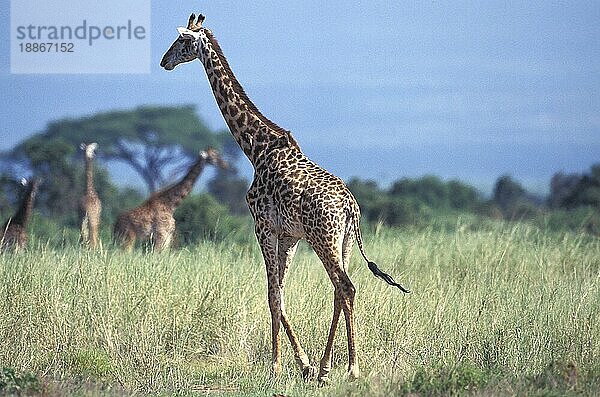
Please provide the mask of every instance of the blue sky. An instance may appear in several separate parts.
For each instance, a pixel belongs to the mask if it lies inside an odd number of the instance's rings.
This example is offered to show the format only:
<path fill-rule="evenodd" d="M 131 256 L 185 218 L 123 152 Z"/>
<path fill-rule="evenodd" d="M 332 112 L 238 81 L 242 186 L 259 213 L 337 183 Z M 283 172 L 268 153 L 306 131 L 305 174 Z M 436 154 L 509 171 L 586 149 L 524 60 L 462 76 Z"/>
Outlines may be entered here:
<path fill-rule="evenodd" d="M 151 17 L 152 73 L 137 75 L 10 75 L 9 48 L 9 1 L 0 0 L 0 50 L 4 55 L 0 64 L 0 150 L 7 149 L 26 136 L 41 131 L 49 120 L 147 104 L 196 104 L 201 117 L 216 129 L 225 128 L 199 61 L 167 72 L 159 67 L 160 58 L 175 37 L 177 26 L 184 25 L 190 12 L 202 12 L 206 17 L 205 25 L 216 35 L 237 77 L 260 110 L 278 124 L 293 131 L 307 155 L 343 178 L 358 176 L 387 182 L 401 177 L 430 174 L 463 179 L 485 189 L 500 175 L 508 173 L 535 190 L 543 190 L 554 171 L 585 172 L 600 156 L 600 2 L 472 2 L 304 1 L 212 2 L 152 1 Z"/>

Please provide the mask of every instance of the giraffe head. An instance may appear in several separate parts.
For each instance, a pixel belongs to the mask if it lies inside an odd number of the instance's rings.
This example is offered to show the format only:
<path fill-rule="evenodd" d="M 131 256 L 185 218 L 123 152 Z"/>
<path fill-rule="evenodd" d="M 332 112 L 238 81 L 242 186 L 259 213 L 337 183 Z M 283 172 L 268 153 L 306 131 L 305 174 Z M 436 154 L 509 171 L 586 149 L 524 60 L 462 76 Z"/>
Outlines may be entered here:
<path fill-rule="evenodd" d="M 201 13 L 195 23 L 194 20 L 196 19 L 195 14 L 191 14 L 186 28 L 182 27 L 176 28 L 179 34 L 177 38 L 163 56 L 160 65 L 167 70 L 173 70 L 178 64 L 192 61 L 199 56 L 198 42 L 202 28 L 202 23 L 205 18 Z"/>
<path fill-rule="evenodd" d="M 31 195 L 31 196 L 35 197 L 39 188 L 39 186 L 42 182 L 42 178 L 38 177 L 31 177 L 29 178 L 21 178 L 20 183 L 26 191 L 26 193 Z"/>
<path fill-rule="evenodd" d="M 86 158 L 93 158 L 95 155 L 95 150 L 97 149 L 98 145 L 98 144 L 94 142 L 89 144 L 83 143 L 80 144 L 80 149 L 84 151 L 85 153 Z"/>
<path fill-rule="evenodd" d="M 213 148 L 210 147 L 205 150 L 201 151 L 199 155 L 207 163 L 220 168 L 225 169 L 229 168 L 228 162 L 224 160 L 219 152 Z"/>

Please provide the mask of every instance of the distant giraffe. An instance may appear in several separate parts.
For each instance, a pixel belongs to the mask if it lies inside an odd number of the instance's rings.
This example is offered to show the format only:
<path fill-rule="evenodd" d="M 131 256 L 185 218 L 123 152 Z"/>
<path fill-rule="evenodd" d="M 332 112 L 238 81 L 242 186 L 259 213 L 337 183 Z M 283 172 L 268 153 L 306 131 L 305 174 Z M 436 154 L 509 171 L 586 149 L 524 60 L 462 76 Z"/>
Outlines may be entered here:
<path fill-rule="evenodd" d="M 0 252 L 9 249 L 16 251 L 26 247 L 28 240 L 27 232 L 26 228 L 31 216 L 40 181 L 37 177 L 30 180 L 23 179 L 22 183 L 26 188 L 22 201 L 17 211 L 13 217 L 8 219 L 3 225 L 0 231 Z"/>
<path fill-rule="evenodd" d="M 322 261 L 334 287 L 333 316 L 326 346 L 320 365 L 318 380 L 325 382 L 331 369 L 333 343 L 339 317 L 342 311 L 345 317 L 349 356 L 348 373 L 351 379 L 358 377 L 360 372 L 355 347 L 354 303 L 355 289 L 347 273 L 352 246 L 356 238 L 361 255 L 367 262 L 370 270 L 389 284 L 409 292 L 366 258 L 359 227 L 360 212 L 357 202 L 342 181 L 307 158 L 290 132 L 283 129 L 265 117 L 250 100 L 233 73 L 217 41 L 210 30 L 201 26 L 205 18 L 201 14 L 196 21 L 193 13 L 189 18 L 187 28 L 178 28 L 179 35 L 162 58 L 161 66 L 168 70 L 174 69 L 178 64 L 198 59 L 202 62 L 218 106 L 234 138 L 254 167 L 254 178 L 247 195 L 247 201 L 255 223 L 255 232 L 265 261 L 268 284 L 268 299 L 271 315 L 272 347 L 272 368 L 275 375 L 281 371 L 280 324 L 284 327 L 293 348 L 296 360 L 304 377 L 311 377 L 316 371 L 303 350 L 284 310 L 283 297 L 285 274 L 294 256 L 299 239 L 305 238 Z"/>
<path fill-rule="evenodd" d="M 186 175 L 177 183 L 165 189 L 153 194 L 142 205 L 119 215 L 113 229 L 114 240 L 128 250 L 132 249 L 137 239 L 142 240 L 151 239 L 155 249 L 160 250 L 170 247 L 175 229 L 175 221 L 173 214 L 182 201 L 191 191 L 195 182 L 202 172 L 207 164 L 226 168 L 227 164 L 215 149 L 208 149 L 199 153 L 199 158 L 191 167 Z"/>
<path fill-rule="evenodd" d="M 100 217 L 102 208 L 100 200 L 94 186 L 93 163 L 93 159 L 95 155 L 95 151 L 98 147 L 97 143 L 92 143 L 88 144 L 82 143 L 79 147 L 84 151 L 85 165 L 85 177 L 86 185 L 85 192 L 80 201 L 79 206 L 80 234 L 80 242 L 84 245 L 89 245 L 90 248 L 96 248 L 98 244 L 98 230 L 100 223 Z"/>

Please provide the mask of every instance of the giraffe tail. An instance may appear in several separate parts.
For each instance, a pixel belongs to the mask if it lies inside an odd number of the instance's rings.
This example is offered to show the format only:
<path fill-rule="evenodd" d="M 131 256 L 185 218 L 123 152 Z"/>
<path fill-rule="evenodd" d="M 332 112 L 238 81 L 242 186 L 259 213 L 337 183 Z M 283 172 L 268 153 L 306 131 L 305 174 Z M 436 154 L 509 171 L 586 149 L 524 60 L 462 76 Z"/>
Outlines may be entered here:
<path fill-rule="evenodd" d="M 379 269 L 379 267 L 373 262 L 368 259 L 365 253 L 363 244 L 362 237 L 360 230 L 360 213 L 358 210 L 354 212 L 353 217 L 354 229 L 356 237 L 358 247 L 361 254 L 367 263 L 369 268 L 373 274 L 377 277 L 381 279 L 390 285 L 399 288 L 402 292 L 406 293 L 410 293 L 410 291 L 398 283 L 388 274 Z"/>

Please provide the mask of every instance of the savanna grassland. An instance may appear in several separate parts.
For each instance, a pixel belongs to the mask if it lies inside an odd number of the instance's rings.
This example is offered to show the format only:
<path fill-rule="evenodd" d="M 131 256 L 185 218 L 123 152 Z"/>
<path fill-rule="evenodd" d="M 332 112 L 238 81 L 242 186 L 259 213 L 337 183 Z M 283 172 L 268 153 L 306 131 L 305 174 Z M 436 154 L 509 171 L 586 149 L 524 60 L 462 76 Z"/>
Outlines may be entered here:
<path fill-rule="evenodd" d="M 192 248 L 152 254 L 141 249 L 131 254 L 106 246 L 102 252 L 91 252 L 74 247 L 55 248 L 36 240 L 25 253 L 0 255 L 0 367 L 0 394 L 65 395 L 188 395 L 313 396 L 413 395 L 594 395 L 600 388 L 600 239 L 584 234 L 548 232 L 526 224 L 495 222 L 476 226 L 460 222 L 451 230 L 378 228 L 365 233 L 366 251 L 380 266 L 413 291 L 407 296 L 374 277 L 356 251 L 349 269 L 358 293 L 356 300 L 359 358 L 363 375 L 355 382 L 347 382 L 345 372 L 347 357 L 343 321 L 338 329 L 330 384 L 322 387 L 302 381 L 287 340 L 283 334 L 284 373 L 275 379 L 270 376 L 270 331 L 264 270 L 257 244 L 249 237 L 247 241 L 204 242 Z M 332 287 L 320 262 L 306 246 L 301 247 L 289 272 L 286 287 L 286 309 L 312 362 L 320 360 L 332 313 Z"/>

